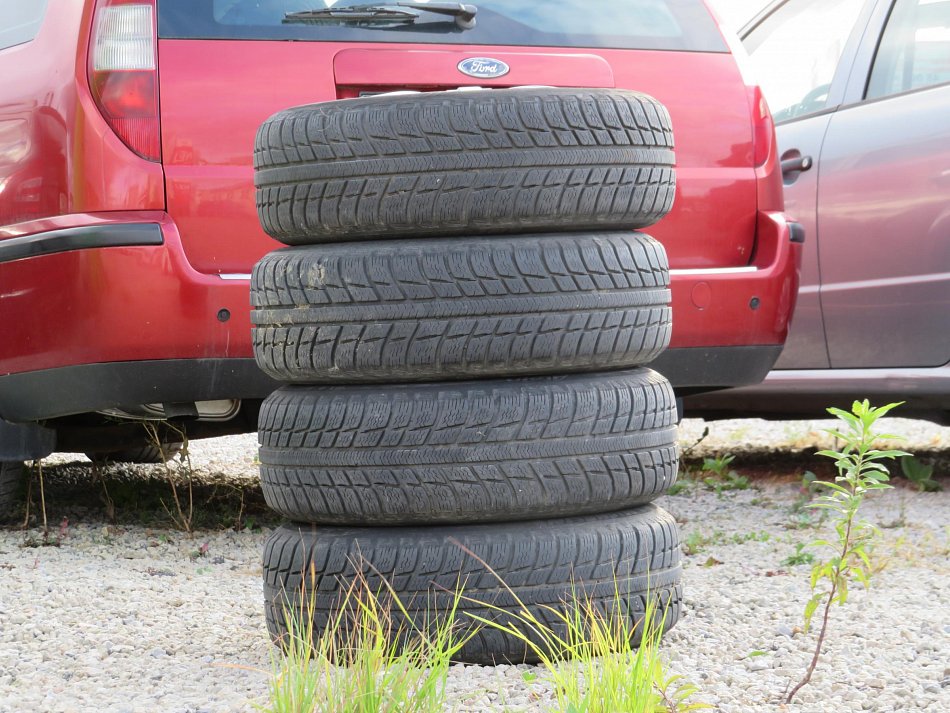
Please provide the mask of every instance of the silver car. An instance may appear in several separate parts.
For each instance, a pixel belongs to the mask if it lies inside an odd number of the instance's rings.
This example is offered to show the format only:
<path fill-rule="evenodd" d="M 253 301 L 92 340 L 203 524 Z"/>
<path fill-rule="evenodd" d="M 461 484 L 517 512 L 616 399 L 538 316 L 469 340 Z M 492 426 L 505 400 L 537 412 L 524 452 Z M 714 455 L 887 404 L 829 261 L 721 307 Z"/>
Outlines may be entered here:
<path fill-rule="evenodd" d="M 686 415 L 786 417 L 821 416 L 828 405 L 849 405 L 852 398 L 870 398 L 874 402 L 906 400 L 900 413 L 950 423 L 950 0 L 782 0 L 771 4 L 739 33 L 776 120 L 787 212 L 806 227 L 806 239 L 799 301 L 784 352 L 763 385 L 686 398 Z"/>

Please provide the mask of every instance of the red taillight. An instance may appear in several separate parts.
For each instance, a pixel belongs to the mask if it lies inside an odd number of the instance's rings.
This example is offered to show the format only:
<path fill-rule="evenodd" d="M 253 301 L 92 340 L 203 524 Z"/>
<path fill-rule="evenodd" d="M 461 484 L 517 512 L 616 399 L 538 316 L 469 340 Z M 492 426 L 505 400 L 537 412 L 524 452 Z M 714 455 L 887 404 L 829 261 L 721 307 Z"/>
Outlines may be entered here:
<path fill-rule="evenodd" d="M 130 149 L 143 158 L 154 161 L 160 161 L 159 110 L 157 72 L 157 48 L 154 0 L 98 0 L 93 21 L 94 27 L 90 49 L 88 69 L 91 91 L 101 113 L 114 132 Z"/>
<path fill-rule="evenodd" d="M 749 88 L 750 98 L 750 106 L 753 124 L 753 166 L 758 167 L 765 164 L 772 150 L 774 139 L 774 124 L 766 101 L 759 86 L 753 86 Z"/>

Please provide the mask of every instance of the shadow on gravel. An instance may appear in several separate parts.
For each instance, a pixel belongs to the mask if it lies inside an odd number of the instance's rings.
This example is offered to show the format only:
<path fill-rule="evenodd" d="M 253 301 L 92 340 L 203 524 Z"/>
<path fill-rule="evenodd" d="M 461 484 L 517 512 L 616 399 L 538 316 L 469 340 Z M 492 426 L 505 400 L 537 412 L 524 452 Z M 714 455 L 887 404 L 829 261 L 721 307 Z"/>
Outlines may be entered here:
<path fill-rule="evenodd" d="M 823 480 L 832 480 L 836 474 L 833 461 L 809 451 L 742 450 L 737 452 L 730 468 L 750 479 L 753 483 L 764 484 L 800 483 L 802 476 L 806 471 L 810 471 Z M 943 449 L 933 450 L 917 449 L 911 454 L 917 459 L 934 465 L 933 477 L 941 483 L 945 489 L 950 488 L 950 451 Z M 686 458 L 681 461 L 680 474 L 687 468 L 696 472 L 702 470 L 703 458 Z M 889 469 L 895 485 L 908 483 L 902 476 L 899 464 L 891 464 Z"/>
<path fill-rule="evenodd" d="M 84 524 L 138 525 L 175 529 L 173 497 L 166 470 L 161 466 L 109 464 L 97 472 L 87 460 L 43 465 L 43 480 L 47 519 L 50 530 L 56 529 L 66 517 L 71 525 Z M 216 472 L 212 477 L 197 471 L 193 475 L 192 495 L 194 510 L 192 527 L 196 530 L 251 529 L 262 526 L 275 527 L 283 519 L 267 508 L 258 481 L 246 477 L 235 478 L 229 483 L 227 473 Z M 744 450 L 737 454 L 731 468 L 751 481 L 752 485 L 799 484 L 805 471 L 810 471 L 821 479 L 832 480 L 835 474 L 832 462 L 807 451 L 779 452 L 772 450 Z M 915 457 L 934 464 L 934 476 L 947 490 L 950 486 L 950 452 L 943 450 L 914 452 Z M 31 473 L 29 527 L 42 526 L 38 475 L 34 469 Z M 26 487 L 20 501 L 10 518 L 0 524 L 3 529 L 23 528 L 26 511 Z M 681 463 L 680 474 L 702 472 L 702 459 L 688 458 Z M 895 486 L 914 487 L 901 477 L 899 468 L 891 468 Z M 186 503 L 188 489 L 183 480 L 176 478 L 179 496 Z"/>
<path fill-rule="evenodd" d="M 176 523 L 170 513 L 175 511 L 174 499 L 166 470 L 161 466 L 134 466 L 111 464 L 96 470 L 91 463 L 84 461 L 43 464 L 43 494 L 49 528 L 55 530 L 66 517 L 70 525 L 85 524 L 137 525 L 174 529 Z M 230 483 L 201 483 L 200 474 L 196 473 L 192 485 L 191 496 L 193 504 L 192 530 L 252 529 L 263 526 L 275 526 L 283 520 L 267 508 L 258 483 L 246 479 Z M 29 469 L 30 483 L 24 485 L 19 502 L 9 518 L 0 525 L 4 530 L 24 527 L 27 511 L 26 497 L 29 493 L 29 527 L 42 527 L 39 480 L 36 469 Z M 184 479 L 176 477 L 175 482 L 183 507 L 187 505 L 188 487 Z"/>

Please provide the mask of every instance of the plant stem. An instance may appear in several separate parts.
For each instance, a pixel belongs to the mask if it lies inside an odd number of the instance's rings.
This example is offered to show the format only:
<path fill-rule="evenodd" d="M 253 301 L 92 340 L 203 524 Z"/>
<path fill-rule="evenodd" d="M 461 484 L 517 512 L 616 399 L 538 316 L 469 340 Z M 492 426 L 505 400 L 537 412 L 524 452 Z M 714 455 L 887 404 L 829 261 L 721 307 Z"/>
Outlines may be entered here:
<path fill-rule="evenodd" d="M 853 513 L 848 518 L 847 527 L 840 563 L 835 569 L 832 584 L 824 609 L 821 627 L 813 656 L 804 676 L 795 687 L 791 690 L 786 699 L 786 704 L 791 703 L 794 697 L 799 690 L 810 682 L 813 673 L 820 657 L 823 643 L 827 632 L 831 606 L 834 601 L 842 571 L 842 567 L 849 550 L 853 519 Z"/>
<path fill-rule="evenodd" d="M 37 462 L 37 469 L 38 473 L 40 494 L 44 540 L 48 537 L 49 532 L 48 528 L 46 508 L 45 503 L 44 482 L 42 464 L 42 460 Z"/>
<path fill-rule="evenodd" d="M 32 492 L 32 476 L 30 475 L 27 480 L 27 488 L 26 501 L 23 525 L 23 529 L 25 530 L 29 528 L 30 515 Z"/>
<path fill-rule="evenodd" d="M 837 583 L 834 583 L 830 591 L 823 613 L 822 624 L 814 653 L 805 675 L 791 691 L 786 698 L 786 704 L 791 703 L 794 697 L 799 690 L 810 682 L 813 673 L 817 665 L 821 652 L 822 645 L 825 637 L 830 613 L 830 609 L 837 587 Z"/>

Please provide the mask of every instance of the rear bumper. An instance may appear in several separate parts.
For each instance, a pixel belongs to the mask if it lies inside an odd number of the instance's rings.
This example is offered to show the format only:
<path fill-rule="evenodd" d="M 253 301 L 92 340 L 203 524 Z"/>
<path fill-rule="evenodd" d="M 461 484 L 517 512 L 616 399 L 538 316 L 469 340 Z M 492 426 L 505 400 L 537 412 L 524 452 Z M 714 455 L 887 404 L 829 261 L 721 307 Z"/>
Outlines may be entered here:
<path fill-rule="evenodd" d="M 0 319 L 5 337 L 0 342 L 0 376 L 94 363 L 156 360 L 252 358 L 247 280 L 232 280 L 195 271 L 186 260 L 175 223 L 163 212 L 87 214 L 17 226 L 23 232 L 39 226 L 40 230 L 22 236 L 8 228 L 0 232 Z M 10 246 L 28 239 L 57 249 L 14 260 Z M 73 246 L 48 240 L 50 235 L 76 234 L 78 230 L 88 244 Z M 139 238 L 149 235 L 161 238 L 144 244 Z M 106 238 L 115 242 L 109 247 L 99 246 Z"/>
<path fill-rule="evenodd" d="M 130 404 L 187 401 L 223 398 L 262 398 L 275 384 L 255 367 L 250 338 L 248 280 L 199 273 L 187 262 L 175 223 L 163 212 L 113 213 L 64 216 L 0 229 L 0 323 L 4 327 L 0 345 L 0 417 L 13 421 L 30 421 Z"/>
<path fill-rule="evenodd" d="M 749 265 L 740 267 L 679 270 L 671 269 L 673 319 L 672 348 L 771 346 L 784 346 L 798 291 L 803 234 L 799 225 L 787 221 L 781 212 L 760 212 L 758 216 L 755 250 Z M 704 383 L 711 385 L 716 381 L 713 377 Z M 726 386 L 731 382 L 722 382 L 717 385 Z"/>
<path fill-rule="evenodd" d="M 86 364 L 28 372 L 0 377 L 0 402 L 3 419 L 15 422 L 30 422 L 74 414 L 146 403 L 176 403 L 236 398 L 249 399 L 263 399 L 279 385 L 260 371 L 252 358 L 233 359 L 201 359 L 155 360 Z"/>
<path fill-rule="evenodd" d="M 229 398 L 261 398 L 275 385 L 253 365 L 248 287 L 249 275 L 210 275 L 196 271 L 186 259 L 176 225 L 165 212 L 140 212 L 73 215 L 0 229 L 0 319 L 5 337 L 0 341 L 0 416 L 10 421 L 32 421 L 122 405 Z M 750 266 L 720 270 L 672 270 L 674 324 L 671 348 L 655 365 L 684 393 L 755 383 L 770 370 L 784 342 L 797 288 L 799 255 L 782 214 L 760 214 L 756 253 Z"/>

